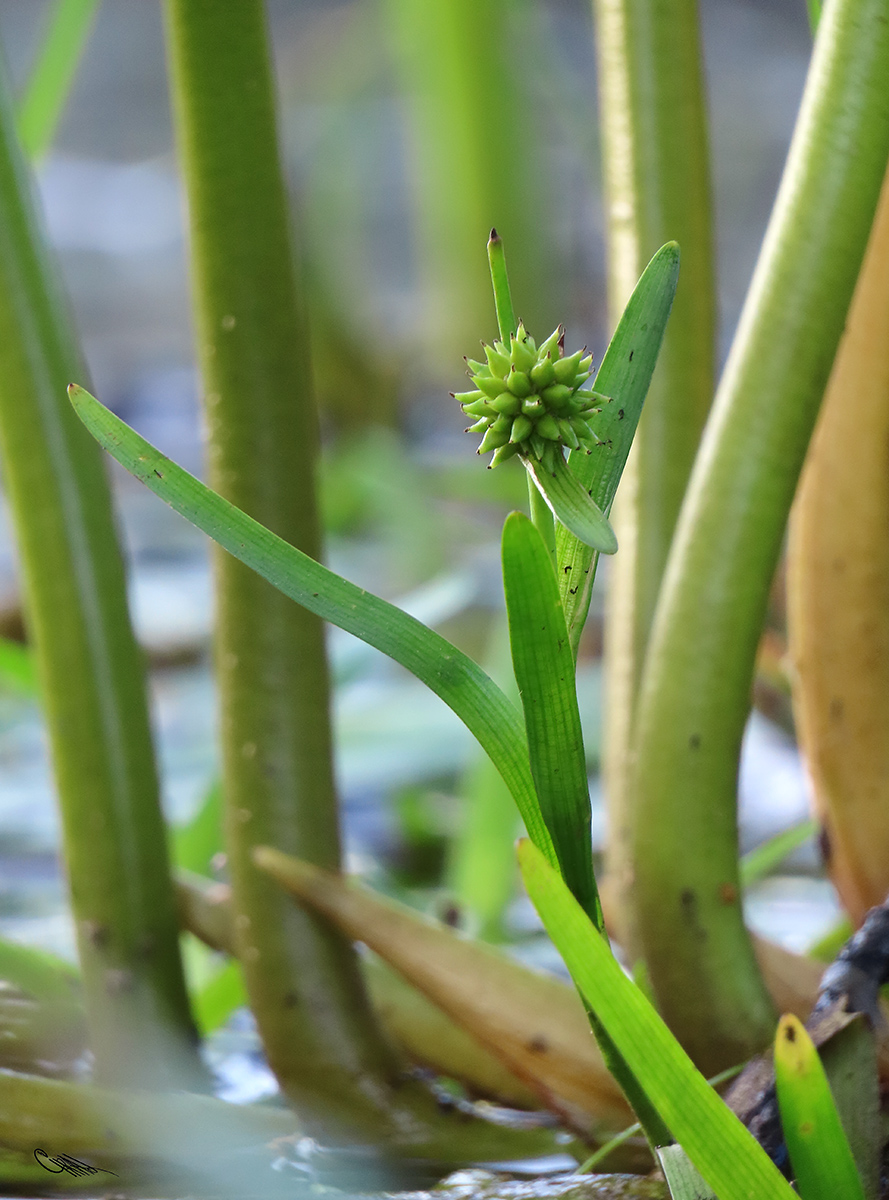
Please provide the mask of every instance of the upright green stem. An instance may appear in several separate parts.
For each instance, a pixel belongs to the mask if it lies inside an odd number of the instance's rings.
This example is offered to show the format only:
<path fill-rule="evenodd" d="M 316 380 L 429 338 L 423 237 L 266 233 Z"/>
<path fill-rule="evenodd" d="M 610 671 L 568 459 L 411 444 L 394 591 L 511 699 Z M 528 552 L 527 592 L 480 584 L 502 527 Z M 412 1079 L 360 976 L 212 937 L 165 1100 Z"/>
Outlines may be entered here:
<path fill-rule="evenodd" d="M 341 865 L 337 804 L 332 765 L 328 675 L 322 623 L 230 557 L 218 551 L 215 560 L 218 606 L 216 661 L 220 698 L 227 835 L 239 956 L 269 1061 L 285 1089 L 328 1135 L 374 1131 L 384 1124 L 373 1092 L 395 1068 L 372 1020 L 353 949 L 330 926 L 294 905 L 249 859 L 253 846 L 268 843 L 330 869 Z M 209 442 L 209 468 L 212 486 L 259 521 L 317 559 L 322 549 L 314 494 L 318 433 L 303 312 L 297 287 L 286 190 L 279 163 L 274 94 L 263 4 L 257 0 L 222 7 L 214 0 L 166 0 L 166 14 L 178 139 L 189 202 L 192 275 Z"/>
<path fill-rule="evenodd" d="M 31 205 L 32 189 L 16 141 L 6 82 L 0 79 L 0 443 L 5 487 L 12 507 L 23 578 L 27 623 L 36 653 L 62 815 L 66 863 L 79 944 L 89 1028 L 97 1075 L 105 1082 L 150 1086 L 198 1078 L 198 1064 L 178 950 L 178 931 L 146 704 L 143 662 L 129 622 L 124 576 L 103 463 L 66 401 L 66 384 L 85 375 L 66 305 Z"/>
<path fill-rule="evenodd" d="M 223 783 L 237 950 L 269 1062 L 310 1129 L 328 1139 L 377 1145 L 382 1153 L 443 1154 L 459 1162 L 467 1125 L 440 1113 L 431 1094 L 402 1078 L 401 1064 L 375 1024 L 353 948 L 326 920 L 298 906 L 251 862 L 253 848 L 263 843 L 336 871 L 341 864 L 337 804 L 332 768 L 328 673 L 322 623 L 233 558 L 217 551 L 218 628 L 216 654 L 222 721 Z M 280 167 L 267 31 L 261 0 L 220 6 L 217 0 L 167 0 L 166 12 L 177 127 L 189 203 L 193 284 L 209 437 L 209 469 L 214 488 L 269 528 L 315 558 L 321 553 L 314 484 L 318 434 L 301 302 L 296 283 L 286 190 Z"/>
<path fill-rule="evenodd" d="M 608 217 L 609 308 L 615 324 L 650 256 L 666 241 L 678 241 L 682 256 L 681 274 L 664 342 L 615 509 L 615 526 L 620 547 L 610 577 L 606 647 L 605 768 L 610 831 L 607 867 L 622 891 L 621 914 L 630 914 L 626 893 L 633 883 L 628 836 L 633 798 L 627 791 L 627 768 L 636 695 L 657 596 L 677 516 L 713 391 L 716 300 L 713 273 L 708 146 L 697 0 L 594 0 L 602 118 L 602 146 Z M 635 952 L 639 948 L 629 920 L 622 920 L 620 934 Z"/>
<path fill-rule="evenodd" d="M 889 0 L 831 0 L 822 16 L 803 102 L 776 204 L 682 512 L 653 631 L 637 713 L 634 844 L 638 922 L 649 972 L 662 1012 L 703 1069 L 712 1071 L 765 1045 L 773 1028 L 773 1011 L 757 970 L 741 916 L 737 862 L 736 789 L 739 748 L 749 708 L 755 653 L 790 504 L 865 248 L 889 152 Z"/>

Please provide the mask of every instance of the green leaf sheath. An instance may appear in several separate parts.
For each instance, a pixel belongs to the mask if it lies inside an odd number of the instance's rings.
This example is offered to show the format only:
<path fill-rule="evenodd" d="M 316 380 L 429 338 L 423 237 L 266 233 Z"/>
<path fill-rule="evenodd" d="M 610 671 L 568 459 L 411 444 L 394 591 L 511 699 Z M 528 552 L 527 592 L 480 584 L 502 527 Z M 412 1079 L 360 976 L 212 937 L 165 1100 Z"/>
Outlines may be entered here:
<path fill-rule="evenodd" d="M 502 539 L 503 576 L 513 665 L 524 712 L 532 773 L 542 813 L 549 830 L 565 882 L 600 931 L 604 926 L 592 865 L 590 797 L 574 675 L 574 663 L 551 561 L 540 533 L 524 514 L 512 513 L 505 522 Z"/>
<path fill-rule="evenodd" d="M 372 1015 L 353 946 L 323 920 L 293 904 L 250 860 L 255 844 L 271 844 L 324 867 L 339 868 L 340 856 L 337 797 L 333 778 L 329 675 L 321 621 L 230 555 L 215 554 L 217 601 L 216 669 L 220 695 L 225 821 L 239 959 L 270 1065 L 310 1126 L 326 1138 L 395 1143 L 400 1133 L 392 1106 L 410 1105 L 411 1088 L 394 1095 L 400 1065 Z M 279 159 L 274 92 L 264 6 L 259 0 L 244 0 L 233 9 L 210 0 L 168 0 L 165 9 L 177 135 L 189 206 L 192 279 L 207 423 L 210 479 L 222 495 L 315 559 L 322 544 L 314 493 L 319 436 L 302 302 L 296 276 L 287 193 Z M 411 1113 L 402 1110 L 402 1134 L 411 1126 Z"/>
<path fill-rule="evenodd" d="M 520 714 L 484 672 L 455 646 L 398 608 L 336 575 L 271 533 L 164 456 L 81 388 L 72 388 L 71 398 L 78 415 L 96 439 L 119 463 L 178 512 L 296 602 L 391 657 L 419 678 L 459 716 L 492 759 L 515 799 L 531 839 L 555 866 L 555 852 L 540 813 L 528 762 L 527 742 Z"/>
<path fill-rule="evenodd" d="M 18 131 L 22 149 L 33 159 L 39 159 L 50 147 L 69 94 L 101 0 L 56 0 L 51 12 L 45 36 L 19 107 L 18 116 Z"/>
<path fill-rule="evenodd" d="M 679 1143 L 720 1200 L 791 1200 L 796 1195 L 754 1138 L 707 1083 L 639 989 L 624 974 L 602 936 L 598 934 L 561 879 L 528 841 L 519 845 L 519 861 L 529 895 L 578 988 Z"/>
<path fill-rule="evenodd" d="M 889 153 L 889 0 L 841 0 L 825 9 L 783 180 L 683 509 L 651 639 L 637 712 L 632 840 L 635 880 L 631 895 L 650 975 L 662 1014 L 701 1066 L 709 1072 L 748 1056 L 771 1037 L 774 1015 L 757 970 L 739 904 L 736 819 L 737 763 L 749 706 L 756 650 L 793 493 L 859 269 Z"/>
<path fill-rule="evenodd" d="M 65 855 L 83 973 L 91 1044 L 101 1080 L 149 1085 L 198 1074 L 198 1065 L 178 950 L 178 932 L 148 719 L 142 659 L 128 619 L 123 565 L 117 543 L 108 484 L 99 457 L 64 399 L 67 382 L 84 372 L 56 271 L 43 249 L 42 232 L 31 206 L 32 187 L 17 146 L 6 82 L 0 80 L 0 443 L 5 487 L 13 512 L 29 632 L 35 651 L 61 809 Z M 164 1051 L 167 1038 L 178 1046 L 176 1065 Z"/>
<path fill-rule="evenodd" d="M 786 1015 L 779 1021 L 774 1050 L 775 1082 L 783 1130 L 797 1187 L 804 1200 L 834 1200 L 837 1196 L 850 1200 L 865 1200 L 864 1189 L 817 1050 L 803 1024 L 794 1015 Z"/>
<path fill-rule="evenodd" d="M 671 318 L 614 515 L 616 534 L 623 547 L 610 572 L 605 644 L 603 778 L 609 815 L 609 841 L 606 864 L 618 898 L 616 931 L 637 957 L 638 947 L 624 893 L 633 884 L 629 835 L 634 799 L 627 778 L 635 704 L 650 628 L 673 532 L 714 389 L 716 300 L 707 119 L 698 0 L 593 0 L 601 116 L 602 157 L 607 211 L 608 298 L 615 322 L 647 260 L 664 241 L 676 240 L 682 251 L 682 271 Z"/>
<path fill-rule="evenodd" d="M 617 550 L 617 540 L 607 518 L 573 474 L 562 456 L 558 454 L 555 460 L 555 471 L 550 471 L 536 459 L 526 459 L 526 466 L 536 489 L 559 522 L 580 541 L 599 553 L 614 554 Z"/>
<path fill-rule="evenodd" d="M 574 450 L 567 460 L 571 471 L 605 515 L 610 511 L 636 430 L 669 317 L 678 280 L 680 252 L 676 243 L 668 243 L 659 249 L 642 274 L 617 325 L 592 386 L 598 393 L 611 398 L 596 420 L 596 431 L 602 442 L 591 454 Z M 568 630 L 575 656 L 589 607 L 599 553 L 564 527 L 557 529 L 556 539 L 559 587 Z"/>

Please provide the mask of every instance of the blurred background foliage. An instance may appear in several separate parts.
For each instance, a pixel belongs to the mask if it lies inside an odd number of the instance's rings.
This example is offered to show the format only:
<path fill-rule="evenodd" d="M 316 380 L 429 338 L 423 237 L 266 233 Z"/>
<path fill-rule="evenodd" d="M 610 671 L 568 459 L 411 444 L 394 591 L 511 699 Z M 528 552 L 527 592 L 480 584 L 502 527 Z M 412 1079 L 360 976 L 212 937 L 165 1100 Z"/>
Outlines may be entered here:
<path fill-rule="evenodd" d="M 462 386 L 460 359 L 495 329 L 483 246 L 493 223 L 506 240 L 520 315 L 537 335 L 565 323 L 569 350 L 587 344 L 599 358 L 606 341 L 605 265 L 591 12 L 588 0 L 451 0 L 269 0 L 286 167 L 300 224 L 324 436 L 322 500 L 329 563 L 353 580 L 408 605 L 496 672 L 505 655 L 500 622 L 499 530 L 505 511 L 524 502 L 524 474 L 515 463 L 488 475 L 461 434 L 465 418 L 447 393 Z M 108 0 L 100 9 L 53 146 L 38 165 L 38 185 L 51 241 L 58 251 L 98 396 L 191 471 L 201 473 L 201 438 L 186 276 L 182 202 L 173 152 L 159 5 Z M 432 886 L 439 913 L 461 901 L 487 935 L 496 936 L 512 892 L 511 801 L 485 809 L 486 829 L 467 830 L 462 800 L 497 786 L 459 722 L 425 689 L 366 648 L 336 633 L 331 639 L 337 680 L 338 761 L 350 862 L 401 895 Z M 703 0 L 701 7 L 711 109 L 721 348 L 728 345 L 783 164 L 812 43 L 802 0 Z M 208 657 L 212 602 L 206 548 L 200 535 L 121 473 L 115 472 L 138 633 L 151 658 L 154 710 L 169 816 L 180 825 L 198 811 L 216 775 L 213 686 Z M 56 819 L 29 663 L 17 645 L 0 647 L 0 933 L 71 956 L 73 943 L 56 862 Z M 760 678 L 761 701 L 778 725 L 755 715 L 742 778 L 742 836 L 746 848 L 806 815 L 804 788 L 780 684 L 782 598 L 776 593 L 774 654 Z M 800 949 L 829 924 L 835 908 L 829 887 L 818 879 L 769 880 L 750 896 L 750 919 Z M 27 80 L 50 6 L 43 0 L 0 0 L 0 38 L 17 88 Z M 584 642 L 579 680 L 590 770 L 598 770 L 600 618 L 594 613 Z M 0 627 L 15 643 L 22 629 L 12 547 L 5 529 L 0 536 Z M 513 936 L 538 929 L 521 903 L 510 916 Z M 480 875 L 471 858 L 486 844 L 498 867 Z M 532 937 L 539 958 L 554 961 L 541 938 Z M 197 858 L 213 850 L 212 822 Z M 194 953 L 190 965 L 200 978 L 208 965 Z M 503 55 L 485 53 L 493 38 Z"/>

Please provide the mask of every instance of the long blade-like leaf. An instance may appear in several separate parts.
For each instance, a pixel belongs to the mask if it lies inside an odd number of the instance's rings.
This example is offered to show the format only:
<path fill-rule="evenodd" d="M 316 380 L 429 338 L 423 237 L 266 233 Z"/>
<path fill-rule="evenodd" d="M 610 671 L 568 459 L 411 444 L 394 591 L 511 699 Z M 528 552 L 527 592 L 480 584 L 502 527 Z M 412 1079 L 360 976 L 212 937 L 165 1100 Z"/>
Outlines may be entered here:
<path fill-rule="evenodd" d="M 582 732 L 576 692 L 574 663 L 551 559 L 540 533 L 525 515 L 513 512 L 505 522 L 502 539 L 503 576 L 514 670 L 523 706 L 532 773 L 542 813 L 550 833 L 565 881 L 600 931 L 604 926 L 592 865 L 591 834 L 591 809 Z"/>
<path fill-rule="evenodd" d="M 574 450 L 568 458 L 568 467 L 604 514 L 609 513 L 642 410 L 673 301 L 679 272 L 679 246 L 669 242 L 654 255 L 641 277 L 618 324 L 595 379 L 594 390 L 612 398 L 596 421 L 596 433 L 603 441 L 594 454 Z M 559 583 L 569 633 L 575 654 L 588 610 L 597 563 L 597 553 L 566 528 L 557 528 L 556 539 Z"/>
<path fill-rule="evenodd" d="M 296 602 L 391 657 L 418 677 L 460 717 L 494 762 L 515 799 L 531 839 L 554 865 L 556 860 L 549 833 L 542 818 L 529 767 L 527 744 L 519 713 L 494 683 L 474 662 L 445 639 L 399 609 L 338 576 L 260 525 L 167 458 L 84 390 L 73 384 L 68 392 L 76 412 L 92 435 L 120 464 L 198 528 Z"/>
<path fill-rule="evenodd" d="M 834 1200 L 837 1196 L 847 1200 L 865 1200 L 864 1189 L 818 1053 L 806 1029 L 794 1015 L 784 1015 L 779 1023 L 774 1052 L 776 1086 L 784 1134 L 799 1192 L 804 1200 Z"/>
<path fill-rule="evenodd" d="M 626 976 L 560 877 L 528 841 L 519 845 L 519 859 L 528 892 L 575 982 L 665 1122 L 705 1180 L 722 1200 L 791 1200 L 796 1195 L 757 1142 L 709 1086 L 642 993 Z"/>
<path fill-rule="evenodd" d="M 524 462 L 538 490 L 558 522 L 589 549 L 598 553 L 614 554 L 618 547 L 617 538 L 607 518 L 570 469 L 560 452 L 555 459 L 555 471 L 549 471 L 538 459 L 526 458 Z"/>

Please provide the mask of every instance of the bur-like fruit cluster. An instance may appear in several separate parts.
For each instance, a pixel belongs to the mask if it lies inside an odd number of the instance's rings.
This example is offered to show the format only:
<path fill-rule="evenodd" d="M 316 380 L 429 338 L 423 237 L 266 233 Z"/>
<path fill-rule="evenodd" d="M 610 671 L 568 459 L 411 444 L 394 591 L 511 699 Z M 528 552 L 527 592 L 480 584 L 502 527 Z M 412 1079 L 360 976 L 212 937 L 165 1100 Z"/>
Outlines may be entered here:
<path fill-rule="evenodd" d="M 563 456 L 563 448 L 591 450 L 599 441 L 591 427 L 590 418 L 602 410 L 597 405 L 607 398 L 582 387 L 591 376 L 592 356 L 581 351 L 564 358 L 564 332 L 560 326 L 538 347 L 521 324 L 510 338 L 508 349 L 502 340 L 484 346 L 487 362 L 467 361 L 475 391 L 454 394 L 466 413 L 476 419 L 466 432 L 484 432 L 478 453 L 492 452 L 491 468 L 516 454 L 537 458 L 550 472 L 556 469 L 556 456 Z"/>

